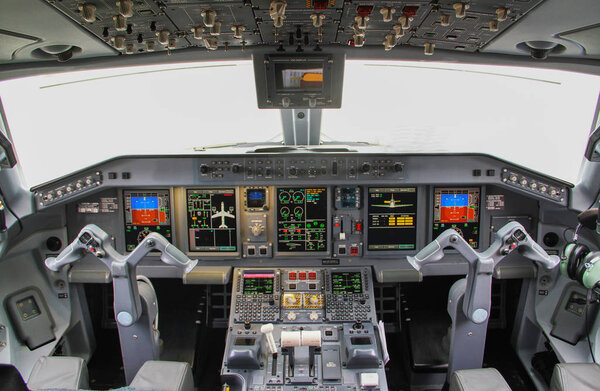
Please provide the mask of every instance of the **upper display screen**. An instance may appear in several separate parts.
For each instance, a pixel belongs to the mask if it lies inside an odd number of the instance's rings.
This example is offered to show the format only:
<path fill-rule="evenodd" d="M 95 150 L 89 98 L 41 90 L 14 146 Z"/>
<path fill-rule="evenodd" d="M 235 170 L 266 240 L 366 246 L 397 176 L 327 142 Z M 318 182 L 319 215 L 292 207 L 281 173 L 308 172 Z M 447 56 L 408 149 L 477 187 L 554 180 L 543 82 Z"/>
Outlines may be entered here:
<path fill-rule="evenodd" d="M 171 230 L 170 194 L 169 190 L 125 190 L 124 195 L 125 229 L 125 235 L 126 251 L 132 251 L 150 232 L 158 232 L 171 242 Z"/>
<path fill-rule="evenodd" d="M 243 281 L 243 294 L 273 294 L 274 288 L 274 272 L 249 272 L 244 274 Z"/>
<path fill-rule="evenodd" d="M 190 251 L 207 252 L 237 252 L 236 206 L 235 189 L 191 189 L 187 191 L 187 215 L 189 235 L 189 245 Z"/>
<path fill-rule="evenodd" d="M 323 252 L 327 250 L 328 229 L 327 224 L 327 188 L 277 188 L 277 208 L 278 252 Z"/>
<path fill-rule="evenodd" d="M 459 232 L 472 247 L 478 248 L 479 242 L 479 221 L 480 199 L 480 188 L 435 188 L 434 195 L 433 240 L 446 229 L 451 228 Z"/>
<path fill-rule="evenodd" d="M 332 280 L 332 294 L 358 294 L 362 293 L 362 280 L 360 272 L 332 272 L 331 276 Z"/>
<path fill-rule="evenodd" d="M 414 186 L 405 188 L 369 188 L 368 205 L 368 250 L 375 251 L 408 250 L 414 250 L 416 247 L 416 225 L 417 203 L 417 190 Z"/>

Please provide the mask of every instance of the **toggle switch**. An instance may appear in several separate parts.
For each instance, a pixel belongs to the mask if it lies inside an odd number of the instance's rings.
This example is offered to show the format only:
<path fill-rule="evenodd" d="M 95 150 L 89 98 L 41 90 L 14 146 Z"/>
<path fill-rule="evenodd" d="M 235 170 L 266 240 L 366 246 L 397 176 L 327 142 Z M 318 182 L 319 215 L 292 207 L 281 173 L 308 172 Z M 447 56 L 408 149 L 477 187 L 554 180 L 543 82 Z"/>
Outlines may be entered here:
<path fill-rule="evenodd" d="M 356 24 L 359 29 L 364 30 L 367 28 L 367 23 L 369 20 L 369 16 L 363 15 L 357 15 L 355 18 L 355 20 Z"/>
<path fill-rule="evenodd" d="M 87 22 L 91 23 L 95 22 L 96 18 L 96 6 L 93 4 L 89 3 L 85 3 L 83 4 L 78 6 L 78 8 L 81 13 L 83 19 Z"/>
<path fill-rule="evenodd" d="M 126 18 L 132 17 L 133 13 L 133 1 L 131 0 L 118 0 L 116 3 L 117 6 L 120 14 Z"/>
<path fill-rule="evenodd" d="M 170 33 L 169 30 L 161 30 L 157 32 L 156 33 L 157 39 L 159 43 L 163 45 L 167 45 L 169 41 L 169 37 Z"/>
<path fill-rule="evenodd" d="M 424 54 L 427 55 L 433 55 L 434 53 L 435 43 L 431 43 L 427 42 L 424 45 Z"/>
<path fill-rule="evenodd" d="M 193 33 L 193 37 L 196 39 L 200 40 L 203 38 L 204 28 L 203 28 L 199 26 L 195 26 L 197 27 L 192 27 L 190 31 Z"/>
<path fill-rule="evenodd" d="M 209 28 L 213 26 L 216 20 L 216 11 L 212 10 L 203 10 L 201 13 L 203 20 L 204 25 Z"/>
<path fill-rule="evenodd" d="M 496 11 L 497 16 L 497 20 L 500 22 L 505 21 L 507 18 L 507 16 L 510 12 L 510 10 L 506 8 L 497 8 Z"/>
<path fill-rule="evenodd" d="M 230 28 L 232 29 L 234 38 L 241 39 L 246 28 L 242 25 L 235 25 Z"/>
<path fill-rule="evenodd" d="M 393 27 L 394 32 L 395 30 L 395 34 L 396 38 L 399 38 L 404 36 L 404 30 L 402 26 L 403 25 L 396 24 Z"/>
<path fill-rule="evenodd" d="M 270 3 L 269 13 L 271 18 L 274 22 L 274 27 L 279 28 L 283 26 L 283 22 L 285 18 L 285 13 L 287 5 L 286 1 L 280 0 L 275 0 Z"/>
<path fill-rule="evenodd" d="M 385 51 L 389 51 L 394 47 L 396 46 L 398 42 L 398 38 L 393 34 L 387 34 L 384 39 L 383 43 L 385 50 Z"/>
<path fill-rule="evenodd" d="M 313 23 L 313 27 L 318 28 L 323 26 L 324 15 L 319 13 L 314 13 L 310 15 L 310 19 L 311 18 Z"/>
<path fill-rule="evenodd" d="M 440 17 L 440 25 L 446 27 L 450 25 L 450 15 L 444 14 L 443 13 Z"/>
<path fill-rule="evenodd" d="M 209 36 L 211 37 L 204 37 L 203 40 L 204 46 L 209 50 L 216 50 L 218 47 L 218 38 L 213 36 Z"/>
<path fill-rule="evenodd" d="M 401 15 L 398 19 L 404 30 L 405 29 L 409 29 L 413 20 L 413 17 L 410 17 L 406 15 Z"/>
<path fill-rule="evenodd" d="M 121 50 L 125 49 L 125 36 L 121 35 L 118 35 L 111 38 L 113 45 L 117 50 Z"/>
<path fill-rule="evenodd" d="M 365 30 L 360 28 L 357 23 L 354 23 L 352 26 L 352 27 L 354 31 L 354 35 L 359 36 L 365 37 Z"/>
<path fill-rule="evenodd" d="M 215 36 L 219 36 L 220 34 L 221 28 L 221 24 L 223 24 L 219 21 L 215 21 L 212 27 L 210 27 L 209 34 Z"/>
<path fill-rule="evenodd" d="M 354 43 L 354 47 L 363 47 L 365 43 L 365 38 L 364 34 L 362 35 L 358 35 L 354 34 L 353 37 Z"/>
<path fill-rule="evenodd" d="M 470 8 L 470 6 L 468 3 L 458 2 L 453 4 L 453 7 L 455 11 L 455 16 L 460 19 L 465 17 L 466 15 L 466 10 Z"/>
<path fill-rule="evenodd" d="M 155 49 L 155 42 L 153 41 L 146 41 L 146 50 L 149 52 L 153 52 Z"/>
<path fill-rule="evenodd" d="M 382 14 L 384 23 L 385 22 L 389 22 L 392 21 L 393 17 L 393 15 L 396 11 L 396 9 L 392 7 L 383 7 L 380 9 L 380 13 Z"/>
<path fill-rule="evenodd" d="M 498 20 L 494 19 L 493 19 L 489 21 L 489 31 L 493 32 L 497 32 L 499 29 L 499 24 Z"/>
<path fill-rule="evenodd" d="M 114 26 L 117 31 L 125 31 L 127 28 L 126 18 L 122 15 L 118 14 L 120 15 L 114 15 L 113 18 Z"/>

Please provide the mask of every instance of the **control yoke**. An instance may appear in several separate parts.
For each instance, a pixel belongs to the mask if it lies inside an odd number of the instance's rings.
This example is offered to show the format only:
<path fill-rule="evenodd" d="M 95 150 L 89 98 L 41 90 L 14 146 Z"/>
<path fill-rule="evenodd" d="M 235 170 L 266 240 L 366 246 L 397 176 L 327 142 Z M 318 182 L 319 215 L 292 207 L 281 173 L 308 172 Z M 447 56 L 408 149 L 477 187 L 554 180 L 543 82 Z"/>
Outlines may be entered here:
<path fill-rule="evenodd" d="M 88 252 L 94 255 L 108 267 L 113 279 L 115 317 L 122 326 L 129 326 L 136 322 L 141 312 L 141 303 L 137 287 L 136 272 L 137 265 L 149 251 L 161 251 L 161 261 L 169 265 L 175 266 L 183 270 L 185 274 L 189 273 L 196 265 L 198 261 L 190 259 L 182 252 L 161 235 L 157 233 L 151 233 L 144 238 L 130 254 L 124 255 L 117 252 L 112 245 L 110 236 L 95 224 L 89 224 L 82 229 L 74 241 L 61 252 L 56 258 L 50 257 L 45 260 L 46 267 L 53 271 L 59 271 L 63 266 L 82 259 Z"/>
<path fill-rule="evenodd" d="M 488 319 L 491 303 L 491 280 L 494 267 L 503 259 L 515 249 L 523 256 L 541 265 L 547 269 L 552 269 L 560 263 L 560 258 L 555 255 L 550 255 L 532 239 L 520 223 L 513 221 L 502 227 L 495 235 L 495 239 L 489 248 L 483 252 L 477 252 L 453 229 L 446 230 L 413 257 L 407 257 L 410 264 L 418 271 L 427 264 L 441 260 L 444 256 L 444 249 L 449 247 L 455 249 L 468 261 L 469 267 L 463 309 L 465 316 L 475 323 L 482 323 Z"/>

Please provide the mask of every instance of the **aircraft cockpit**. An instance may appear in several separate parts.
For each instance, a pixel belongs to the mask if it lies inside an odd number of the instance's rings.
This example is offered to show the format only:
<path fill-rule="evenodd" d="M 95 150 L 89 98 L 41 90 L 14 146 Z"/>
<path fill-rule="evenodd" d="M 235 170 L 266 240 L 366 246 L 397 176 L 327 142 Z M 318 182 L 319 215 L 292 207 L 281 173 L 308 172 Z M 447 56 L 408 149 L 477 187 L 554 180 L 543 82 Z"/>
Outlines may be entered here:
<path fill-rule="evenodd" d="M 0 0 L 0 359 L 0 389 L 9 391 L 70 390 L 211 391 L 594 390 L 600 380 L 600 265 L 600 78 L 599 5 L 592 1 L 417 1 L 294 0 L 194 1 Z"/>

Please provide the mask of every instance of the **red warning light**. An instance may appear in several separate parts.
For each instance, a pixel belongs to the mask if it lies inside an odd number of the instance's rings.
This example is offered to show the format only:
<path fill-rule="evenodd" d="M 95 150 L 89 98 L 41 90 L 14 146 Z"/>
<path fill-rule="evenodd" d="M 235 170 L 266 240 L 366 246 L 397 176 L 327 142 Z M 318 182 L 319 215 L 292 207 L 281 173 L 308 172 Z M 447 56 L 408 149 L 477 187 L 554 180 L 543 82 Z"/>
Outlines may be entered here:
<path fill-rule="evenodd" d="M 402 14 L 408 17 L 413 17 L 415 16 L 417 12 L 419 7 L 417 6 L 404 6 L 402 10 Z"/>
<path fill-rule="evenodd" d="M 313 0 L 313 9 L 318 10 L 326 10 L 328 5 L 328 1 L 324 0 Z"/>
<path fill-rule="evenodd" d="M 358 15 L 362 16 L 366 16 L 370 15 L 373 9 L 373 6 L 359 6 L 358 5 L 357 10 Z M 407 8 L 406 6 L 405 8 Z"/>

